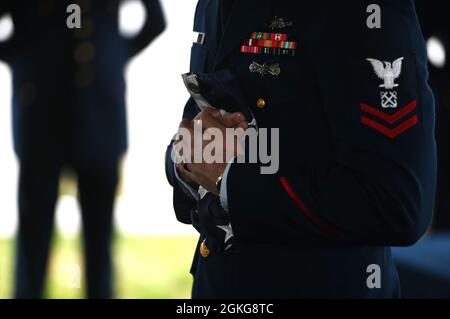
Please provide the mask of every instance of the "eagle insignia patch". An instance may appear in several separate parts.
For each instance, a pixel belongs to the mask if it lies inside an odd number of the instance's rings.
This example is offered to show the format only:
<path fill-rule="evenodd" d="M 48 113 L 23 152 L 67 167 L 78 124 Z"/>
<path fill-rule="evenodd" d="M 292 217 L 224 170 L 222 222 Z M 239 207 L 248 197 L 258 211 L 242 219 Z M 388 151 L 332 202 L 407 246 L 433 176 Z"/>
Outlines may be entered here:
<path fill-rule="evenodd" d="M 370 64 L 375 74 L 383 83 L 379 85 L 379 91 L 377 93 L 380 103 L 381 109 L 366 103 L 360 103 L 360 108 L 362 115 L 360 119 L 362 124 L 369 127 L 390 138 L 395 138 L 405 132 L 418 123 L 418 117 L 415 113 L 417 106 L 416 100 L 407 99 L 409 95 L 404 97 L 405 93 L 409 91 L 408 78 L 411 78 L 409 73 L 404 80 L 406 86 L 403 91 L 400 86 L 396 81 L 402 76 L 402 68 L 406 62 L 405 57 L 401 57 L 391 62 L 370 58 L 366 59 Z"/>
<path fill-rule="evenodd" d="M 384 81 L 384 84 L 380 84 L 380 88 L 384 88 L 388 90 L 391 90 L 399 86 L 399 85 L 395 83 L 395 80 L 400 77 L 402 69 L 402 63 L 404 58 L 402 57 L 392 63 L 388 62 L 382 62 L 378 60 L 369 58 L 367 59 L 372 65 L 377 76 Z"/>

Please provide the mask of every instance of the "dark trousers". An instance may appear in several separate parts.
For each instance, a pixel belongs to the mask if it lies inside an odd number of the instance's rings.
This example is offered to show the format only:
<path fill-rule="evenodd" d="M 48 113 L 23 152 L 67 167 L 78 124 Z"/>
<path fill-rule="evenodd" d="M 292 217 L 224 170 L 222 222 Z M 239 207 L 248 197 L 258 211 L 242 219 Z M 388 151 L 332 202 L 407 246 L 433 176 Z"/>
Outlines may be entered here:
<path fill-rule="evenodd" d="M 15 291 L 15 298 L 38 298 L 42 297 L 49 252 L 49 246 L 53 229 L 55 205 L 58 197 L 58 185 L 60 173 L 65 161 L 34 160 L 32 161 L 21 160 L 20 167 L 19 194 L 19 225 L 17 245 Z M 118 180 L 118 160 L 107 160 L 94 163 L 70 163 L 78 177 L 78 191 L 82 214 L 86 277 L 87 281 L 87 298 L 112 298 L 112 272 L 111 247 L 113 210 Z"/>

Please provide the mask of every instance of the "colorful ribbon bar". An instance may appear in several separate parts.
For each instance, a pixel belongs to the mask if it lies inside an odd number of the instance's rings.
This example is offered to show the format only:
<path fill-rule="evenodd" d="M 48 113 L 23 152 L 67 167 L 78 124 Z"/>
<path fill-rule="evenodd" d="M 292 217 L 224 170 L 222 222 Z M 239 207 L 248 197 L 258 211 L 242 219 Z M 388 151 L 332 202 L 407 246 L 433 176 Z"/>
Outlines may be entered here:
<path fill-rule="evenodd" d="M 245 40 L 242 45 L 249 46 L 255 46 L 269 48 L 277 48 L 292 49 L 296 49 L 297 47 L 297 43 L 292 41 L 278 41 L 266 40 L 248 39 L 250 40 Z"/>
<path fill-rule="evenodd" d="M 242 45 L 241 48 L 241 52 L 244 53 L 248 53 L 259 54 L 260 52 L 261 47 L 256 46 L 252 46 Z"/>
<path fill-rule="evenodd" d="M 293 49 L 273 48 L 260 47 L 256 46 L 252 46 L 242 45 L 241 47 L 241 51 L 242 53 L 263 54 L 267 55 L 288 56 L 295 56 L 297 50 Z"/>
<path fill-rule="evenodd" d="M 261 40 L 283 41 L 287 41 L 289 35 L 281 33 L 277 33 L 257 32 L 253 32 L 251 36 L 252 39 Z"/>

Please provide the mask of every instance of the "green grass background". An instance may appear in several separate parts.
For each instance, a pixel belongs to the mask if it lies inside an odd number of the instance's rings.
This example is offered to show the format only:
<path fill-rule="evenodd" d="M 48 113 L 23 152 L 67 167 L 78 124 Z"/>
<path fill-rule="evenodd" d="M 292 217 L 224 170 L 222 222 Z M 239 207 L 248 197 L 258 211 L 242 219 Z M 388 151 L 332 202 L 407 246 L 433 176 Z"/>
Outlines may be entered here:
<path fill-rule="evenodd" d="M 192 280 L 189 270 L 197 240 L 194 236 L 168 237 L 137 237 L 121 235 L 117 235 L 114 242 L 115 286 L 116 298 L 189 298 Z M 52 250 L 49 262 L 47 281 L 45 292 L 45 298 L 84 298 L 84 279 L 82 270 L 81 289 L 69 288 L 70 274 L 68 267 L 73 264 L 82 265 L 81 239 L 77 238 L 67 238 L 55 234 L 52 244 Z M 0 299 L 12 298 L 14 247 L 14 240 L 6 238 L 0 238 Z"/>

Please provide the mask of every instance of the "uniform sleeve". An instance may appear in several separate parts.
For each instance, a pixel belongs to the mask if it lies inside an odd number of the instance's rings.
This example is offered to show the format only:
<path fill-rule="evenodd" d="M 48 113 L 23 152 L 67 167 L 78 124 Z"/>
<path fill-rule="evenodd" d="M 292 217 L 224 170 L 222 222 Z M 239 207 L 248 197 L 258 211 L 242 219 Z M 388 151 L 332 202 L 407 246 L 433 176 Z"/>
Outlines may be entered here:
<path fill-rule="evenodd" d="M 311 57 L 315 64 L 317 87 L 325 124 L 316 128 L 329 131 L 333 153 L 325 162 L 303 162 L 300 158 L 294 168 L 275 175 L 261 175 L 259 165 L 233 164 L 229 172 L 227 185 L 229 210 L 236 241 L 244 243 L 312 243 L 399 246 L 410 245 L 419 239 L 429 224 L 434 203 L 436 168 L 436 155 L 434 135 L 434 100 L 428 84 L 427 59 L 424 41 L 418 24 L 413 1 L 382 1 L 382 29 L 374 30 L 365 27 L 365 7 L 353 3 L 336 5 L 326 19 L 319 43 Z M 385 73 L 380 76 L 380 63 Z M 295 135 L 291 144 L 295 147 Z"/>
<path fill-rule="evenodd" d="M 138 35 L 134 38 L 130 40 L 131 49 L 130 56 L 134 56 L 142 50 L 148 45 L 159 35 L 163 32 L 166 26 L 166 22 L 161 4 L 159 0 L 144 0 L 143 2 L 146 9 L 147 15 L 147 19 L 142 29 Z"/>

